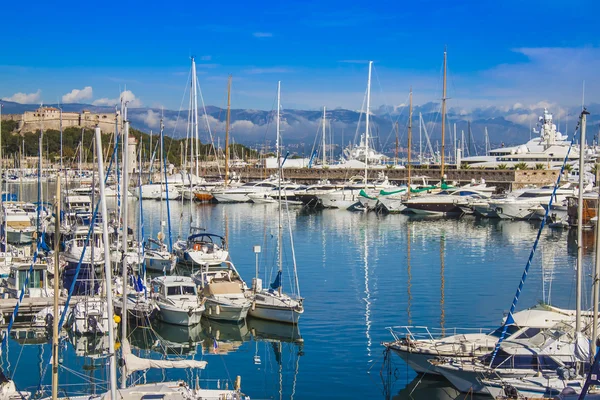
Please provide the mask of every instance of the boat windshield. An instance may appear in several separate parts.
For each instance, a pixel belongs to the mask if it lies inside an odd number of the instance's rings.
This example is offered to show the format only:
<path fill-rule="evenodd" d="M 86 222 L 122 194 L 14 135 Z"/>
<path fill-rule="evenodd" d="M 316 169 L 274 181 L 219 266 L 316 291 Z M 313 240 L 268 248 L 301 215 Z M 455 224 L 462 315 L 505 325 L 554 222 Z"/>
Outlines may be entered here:
<path fill-rule="evenodd" d="M 195 286 L 171 286 L 167 288 L 167 296 L 188 295 L 194 295 L 196 294 L 196 290 Z"/>

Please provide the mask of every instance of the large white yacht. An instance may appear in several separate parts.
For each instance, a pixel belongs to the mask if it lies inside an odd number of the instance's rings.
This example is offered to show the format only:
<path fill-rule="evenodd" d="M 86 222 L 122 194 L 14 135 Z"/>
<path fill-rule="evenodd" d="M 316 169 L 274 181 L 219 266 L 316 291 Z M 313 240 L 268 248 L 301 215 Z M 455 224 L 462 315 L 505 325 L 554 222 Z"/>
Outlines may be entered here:
<path fill-rule="evenodd" d="M 497 216 L 503 219 L 540 219 L 536 214 L 537 209 L 541 208 L 543 203 L 547 205 L 554 191 L 553 187 L 548 186 L 537 189 L 529 189 L 524 191 L 517 196 L 511 196 L 501 199 L 494 199 L 489 201 L 489 207 L 494 210 Z M 565 200 L 568 196 L 572 196 L 577 193 L 577 189 L 572 187 L 569 182 L 556 190 L 555 195 L 554 204 L 559 204 Z"/>
<path fill-rule="evenodd" d="M 519 163 L 525 163 L 530 167 L 535 167 L 536 164 L 543 164 L 548 167 L 558 167 L 562 165 L 567 155 L 570 144 L 566 135 L 562 135 L 557 129 L 557 127 L 553 122 L 553 116 L 549 113 L 547 109 L 544 109 L 544 115 L 539 117 L 537 128 L 533 128 L 533 133 L 540 136 L 533 138 L 524 144 L 515 146 L 498 148 L 490 150 L 487 155 L 467 157 L 462 159 L 462 164 L 468 164 L 475 168 L 495 168 L 503 164 L 509 167 L 514 166 Z M 579 159 L 579 149 L 573 147 L 568 156 L 568 161 L 574 161 Z"/>

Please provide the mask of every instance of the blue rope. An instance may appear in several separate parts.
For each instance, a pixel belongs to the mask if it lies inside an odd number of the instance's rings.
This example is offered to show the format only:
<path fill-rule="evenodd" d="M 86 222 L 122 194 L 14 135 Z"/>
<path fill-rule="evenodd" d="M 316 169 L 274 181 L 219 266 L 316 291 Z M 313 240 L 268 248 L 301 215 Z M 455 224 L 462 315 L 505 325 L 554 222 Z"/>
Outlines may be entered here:
<path fill-rule="evenodd" d="M 554 186 L 553 191 L 548 206 L 545 211 L 545 214 L 539 229 L 538 230 L 536 238 L 529 256 L 522 276 L 510 309 L 509 313 L 503 326 L 502 332 L 493 352 L 490 363 L 490 368 L 494 360 L 507 333 L 508 326 L 514 323 L 514 319 L 513 314 L 515 310 L 521 293 L 528 275 L 529 270 L 539 242 L 541 235 L 546 223 L 547 218 L 561 180 L 561 178 L 571 150 L 575 142 L 576 134 L 580 127 L 578 122 L 573 135 L 570 145 L 566 154 L 557 180 Z M 583 151 L 580 151 L 580 157 L 584 156 Z M 584 190 L 580 186 L 579 191 Z M 580 175 L 584 171 L 579 171 Z M 580 149 L 583 149 L 582 144 Z"/>
<path fill-rule="evenodd" d="M 58 325 L 58 330 L 61 330 L 67 313 L 70 301 L 78 275 L 79 274 L 82 262 L 94 225 L 97 215 L 101 199 L 99 199 L 95 207 L 87 237 L 82 253 L 77 266 L 73 281 L 69 290 L 69 294 L 66 301 L 61 318 Z M 50 357 L 47 364 L 45 365 L 41 375 L 36 393 L 40 393 L 42 389 L 42 385 L 48 366 L 51 365 L 51 357 Z M 105 176 L 105 185 L 107 181 L 112 167 L 113 162 L 116 158 L 116 143 L 114 151 L 108 166 Z M 56 271 L 58 271 L 58 266 L 56 266 Z M 118 144 L 118 136 L 116 142 Z"/>

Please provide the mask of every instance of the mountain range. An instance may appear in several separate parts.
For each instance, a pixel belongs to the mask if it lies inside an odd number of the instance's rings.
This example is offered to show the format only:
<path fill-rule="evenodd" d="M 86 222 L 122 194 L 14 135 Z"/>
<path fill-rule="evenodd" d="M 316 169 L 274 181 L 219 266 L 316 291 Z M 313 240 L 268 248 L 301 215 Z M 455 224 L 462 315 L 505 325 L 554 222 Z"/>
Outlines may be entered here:
<path fill-rule="evenodd" d="M 461 140 L 464 131 L 465 143 L 471 145 L 469 151 L 472 155 L 484 152 L 485 135 L 486 129 L 491 147 L 524 143 L 533 135 L 532 130 L 545 107 L 554 115 L 554 121 L 561 132 L 572 134 L 581 108 L 568 108 L 541 102 L 531 106 L 515 105 L 508 107 L 489 107 L 464 110 L 450 107 L 447 114 L 446 145 L 453 147 L 453 132 L 456 125 L 457 140 Z M 275 138 L 275 110 L 231 109 L 231 133 L 232 141 L 254 147 L 273 146 Z M 281 114 L 281 130 L 284 144 L 297 149 L 298 153 L 309 153 L 316 141 L 321 142 L 322 110 L 306 110 L 284 109 Z M 378 150 L 390 153 L 395 148 L 397 124 L 399 147 L 405 146 L 407 141 L 408 107 L 401 106 L 382 106 L 371 110 L 371 131 L 373 143 Z M 145 132 L 158 131 L 162 115 L 165 127 L 165 134 L 174 137 L 186 137 L 188 111 L 163 110 L 155 108 L 129 108 L 128 115 L 132 126 Z M 365 115 L 359 111 L 343 109 L 326 110 L 328 125 L 326 142 L 338 145 L 358 142 L 364 130 Z M 415 148 L 419 148 L 419 113 L 423 120 L 421 137 L 423 149 L 426 149 L 425 129 L 429 135 L 431 146 L 435 149 L 441 141 L 441 116 L 439 103 L 428 103 L 413 107 L 413 141 Z M 209 142 L 211 134 L 215 143 L 224 144 L 226 110 L 218 107 L 209 106 L 200 111 L 199 135 L 202 142 Z M 597 135 L 600 122 L 600 104 L 591 104 L 587 108 L 591 114 L 588 118 L 588 138 Z M 63 111 L 79 112 L 83 110 L 94 112 L 114 112 L 113 107 L 74 103 L 61 105 Z M 39 105 L 2 101 L 4 114 L 20 114 L 38 109 Z M 471 135 L 467 132 L 470 124 Z"/>

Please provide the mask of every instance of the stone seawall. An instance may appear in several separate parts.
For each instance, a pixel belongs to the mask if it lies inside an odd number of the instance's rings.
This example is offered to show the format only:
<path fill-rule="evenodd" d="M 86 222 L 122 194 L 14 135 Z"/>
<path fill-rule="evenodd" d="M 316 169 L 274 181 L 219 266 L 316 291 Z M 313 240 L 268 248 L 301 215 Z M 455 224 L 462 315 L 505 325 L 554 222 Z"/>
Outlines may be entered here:
<path fill-rule="evenodd" d="M 483 178 L 491 186 L 497 186 L 500 190 L 517 189 L 531 185 L 540 186 L 554 184 L 558 175 L 559 170 L 519 170 L 455 169 L 450 169 L 445 172 L 448 182 L 456 181 L 461 184 L 466 184 L 474 180 L 479 181 Z M 284 168 L 285 178 L 304 184 L 313 184 L 325 179 L 335 182 L 345 181 L 354 176 L 364 176 L 364 169 L 330 169 Z M 233 168 L 232 170 L 245 181 L 263 179 L 277 172 L 277 169 L 239 168 Z M 369 171 L 369 176 L 376 179 L 379 173 L 385 174 L 390 181 L 405 182 L 408 176 L 408 169 L 380 169 Z M 427 176 L 432 184 L 440 180 L 440 169 L 413 169 L 411 173 L 412 177 Z M 219 178 L 218 168 L 202 168 L 201 174 L 208 179 Z M 221 177 L 224 173 L 224 168 L 220 168 Z"/>

